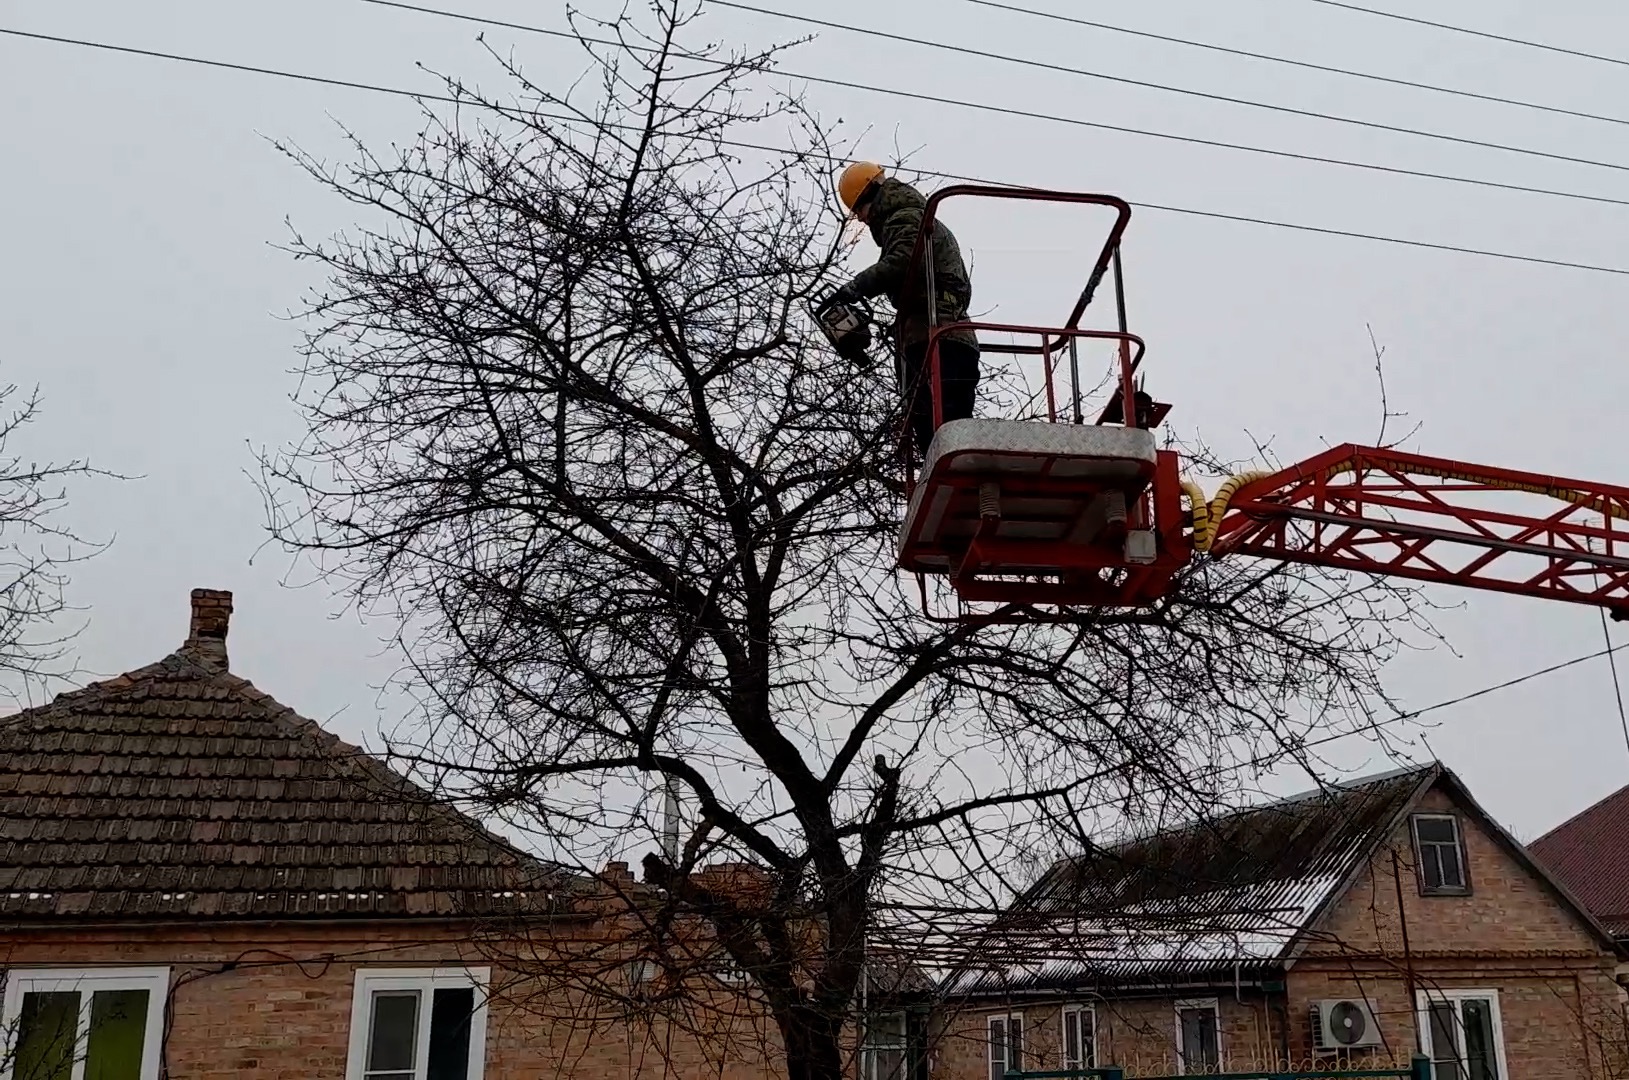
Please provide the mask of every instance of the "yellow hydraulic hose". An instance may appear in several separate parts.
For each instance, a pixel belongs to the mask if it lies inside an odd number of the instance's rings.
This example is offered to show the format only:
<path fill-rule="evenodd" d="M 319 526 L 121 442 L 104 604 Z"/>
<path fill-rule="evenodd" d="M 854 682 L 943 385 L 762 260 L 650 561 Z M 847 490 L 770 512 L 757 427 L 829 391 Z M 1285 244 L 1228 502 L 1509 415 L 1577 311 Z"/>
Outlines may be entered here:
<path fill-rule="evenodd" d="M 1193 548 L 1200 553 L 1209 551 L 1233 495 L 1245 484 L 1276 474 L 1258 470 L 1239 473 L 1225 480 L 1212 498 L 1206 501 L 1202 488 L 1192 480 L 1182 480 L 1182 491 L 1189 499 Z M 1629 521 L 1629 512 L 1615 504 L 1573 489 L 1488 478 L 1473 471 L 1451 470 L 1414 466 L 1407 470 L 1414 475 L 1483 484 L 1491 488 L 1539 494 L 1577 505 L 1620 520 Z M 1346 461 L 1325 470 L 1326 479 L 1356 470 L 1353 461 Z"/>
<path fill-rule="evenodd" d="M 1246 471 L 1225 479 L 1212 499 L 1206 500 L 1201 487 L 1191 480 L 1183 480 L 1182 487 L 1190 502 L 1193 548 L 1200 552 L 1208 552 L 1233 494 L 1244 484 L 1273 474 L 1263 471 Z"/>

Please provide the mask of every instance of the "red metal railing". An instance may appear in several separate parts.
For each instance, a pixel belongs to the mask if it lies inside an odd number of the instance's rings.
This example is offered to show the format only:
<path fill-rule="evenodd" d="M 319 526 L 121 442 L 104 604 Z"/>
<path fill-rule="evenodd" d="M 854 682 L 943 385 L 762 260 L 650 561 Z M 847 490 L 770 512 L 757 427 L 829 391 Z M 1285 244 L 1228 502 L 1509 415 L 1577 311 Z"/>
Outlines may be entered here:
<path fill-rule="evenodd" d="M 1051 422 L 1057 420 L 1053 354 L 1069 348 L 1081 337 L 1119 339 L 1123 401 L 1133 401 L 1133 374 L 1144 350 L 1142 341 L 1129 333 L 1125 324 L 1123 282 L 1118 271 L 1118 249 L 1132 212 L 1129 204 L 1116 196 L 987 185 L 954 185 L 935 191 L 928 199 L 907 274 L 908 278 L 921 267 L 928 301 L 929 341 L 925 356 L 933 399 L 935 428 L 943 424 L 939 343 L 943 335 L 958 328 L 1024 334 L 1041 338 L 1040 345 L 981 345 L 981 352 L 1042 356 Z M 947 199 L 960 196 L 1103 206 L 1115 210 L 1115 218 L 1093 263 L 1089 278 L 1063 325 L 1054 327 L 985 323 L 968 320 L 945 326 L 937 325 L 937 293 L 933 276 L 932 233 L 939 205 Z M 1114 283 L 1120 323 L 1116 331 L 1081 331 L 1078 324 L 1110 269 L 1115 269 Z M 1126 409 L 1127 421 L 1135 425 L 1135 409 Z M 1075 379 L 1077 418 L 1079 414 L 1078 372 Z M 914 377 L 921 373 L 904 373 Z"/>
<path fill-rule="evenodd" d="M 906 276 L 922 273 L 928 304 L 929 335 L 923 363 L 927 371 L 900 370 L 907 407 L 899 436 L 908 489 L 914 485 L 914 466 L 910 452 L 910 404 L 917 390 L 916 381 L 926 374 L 932 401 L 932 421 L 935 431 L 944 423 L 940 345 L 945 335 L 961 329 L 1028 337 L 1029 343 L 980 341 L 980 354 L 1038 356 L 1042 362 L 1048 422 L 1059 422 L 1059 397 L 1056 372 L 1056 359 L 1065 352 L 1069 355 L 1071 407 L 1066 415 L 1069 422 L 1084 423 L 1078 349 L 1081 339 L 1118 342 L 1118 401 L 1123 402 L 1120 413 L 1126 426 L 1137 426 L 1139 419 L 1135 406 L 1135 375 L 1146 349 L 1143 340 L 1127 331 L 1123 280 L 1118 249 L 1132 212 L 1129 204 L 1116 196 L 987 185 L 951 185 L 929 196 Z M 1098 251 L 1086 283 L 1062 325 L 1046 326 L 965 320 L 944 326 L 938 323 L 937 296 L 933 274 L 932 235 L 939 204 L 957 196 L 1101 206 L 1115 210 L 1115 218 Z M 1081 329 L 1079 323 L 1111 269 L 1119 329 Z M 1113 403 L 1096 421 L 1106 423 Z"/>
<path fill-rule="evenodd" d="M 1042 361 L 1048 422 L 1059 423 L 1058 393 L 1055 356 L 1067 352 L 1071 361 L 1070 380 L 1071 407 L 1064 422 L 1083 423 L 1082 407 L 1083 391 L 1079 370 L 1077 343 L 1083 340 L 1105 340 L 1119 343 L 1121 372 L 1117 380 L 1123 388 L 1134 374 L 1146 350 L 1146 343 L 1138 335 L 1112 330 L 1058 328 L 968 320 L 935 328 L 931 333 L 927 352 L 934 400 L 934 428 L 943 424 L 942 404 L 940 400 L 940 371 L 937 346 L 941 336 L 957 329 L 968 329 L 1028 337 L 1038 339 L 1039 345 L 1016 343 L 980 343 L 980 354 L 1037 355 Z"/>

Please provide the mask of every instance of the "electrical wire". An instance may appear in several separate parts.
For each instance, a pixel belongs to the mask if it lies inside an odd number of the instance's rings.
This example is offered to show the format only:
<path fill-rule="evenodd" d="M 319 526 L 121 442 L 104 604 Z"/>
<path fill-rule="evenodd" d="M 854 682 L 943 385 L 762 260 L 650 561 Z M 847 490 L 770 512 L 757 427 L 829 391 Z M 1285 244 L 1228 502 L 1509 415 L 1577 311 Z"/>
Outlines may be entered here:
<path fill-rule="evenodd" d="M 1386 728 L 1471 701 L 1603 657 L 1611 657 L 1628 647 L 1629 643 L 1622 643 L 1569 659 L 1417 709 L 1371 720 L 1360 729 L 1336 731 L 1295 745 L 1289 751 L 1304 752 L 1357 736 L 1376 733 Z M 1290 755 L 1284 748 L 1252 758 L 1213 766 L 1187 774 L 1183 778 L 1189 785 L 1221 779 L 1235 773 L 1283 764 Z M 1089 803 L 1073 808 L 1076 813 L 1087 814 L 1097 810 L 1112 809 L 1119 805 L 1119 799 L 1111 798 L 1099 802 Z M 1081 777 L 1080 784 L 1113 777 L 1122 771 L 1118 766 Z"/>
<path fill-rule="evenodd" d="M 943 105 L 1212 148 L 1393 175 L 1617 206 L 1629 206 L 1627 199 L 1442 173 L 1172 133 L 945 96 L 775 68 L 775 74 L 811 83 Z M 655 53 L 655 48 L 628 45 L 607 39 L 579 38 L 570 32 L 494 19 L 397 0 L 361 0 L 369 4 L 549 36 Z M 768 14 L 782 14 L 727 0 L 711 0 L 715 5 Z M 787 18 L 829 26 L 839 25 L 803 16 L 782 15 Z M 934 43 L 884 33 L 897 40 L 930 45 Z M 685 54 L 687 59 L 700 59 L 692 54 Z M 1625 166 L 1607 165 L 1612 168 L 1629 168 Z"/>
<path fill-rule="evenodd" d="M 1319 63 L 1153 32 L 991 0 L 963 0 L 970 4 L 1104 31 L 1329 74 L 1537 111 L 1545 113 L 1621 125 L 1629 125 L 1629 117 L 1612 116 L 1418 81 Z"/>
<path fill-rule="evenodd" d="M 1453 245 L 1400 237 L 1320 226 L 1136 200 L 1131 204 L 1139 209 L 1330 236 L 1505 260 L 1616 275 L 1629 275 L 1629 268 L 1613 267 Z M 1007 181 L 918 167 L 908 170 L 916 174 L 946 180 L 1024 189 L 1033 186 Z M 729 145 L 775 153 L 804 153 L 773 146 L 736 142 Z M 848 159 L 824 153 L 806 153 L 810 157 L 835 163 L 845 163 Z"/>
<path fill-rule="evenodd" d="M 258 74 L 313 83 L 387 94 L 408 98 L 458 104 L 469 104 L 449 95 L 440 95 L 283 70 L 115 44 L 0 27 L 0 35 L 54 43 L 248 73 Z"/>
<path fill-rule="evenodd" d="M 776 70 L 777 74 L 811 83 L 1001 115 L 1017 117 L 1211 148 L 1352 169 L 1574 200 L 1616 205 L 1629 205 L 1629 200 L 1558 189 L 1553 189 L 1401 167 L 1179 134 L 995 104 L 784 70 Z M 1601 163 L 1604 167 L 1629 171 L 1629 166 Z M 363 0 L 369 3 L 392 3 L 392 0 Z"/>
<path fill-rule="evenodd" d="M 1629 60 L 1494 33 L 1363 6 L 1341 0 L 1310 0 L 1314 3 L 1393 20 L 1411 23 L 1437 29 L 1530 48 L 1583 59 L 1587 59 L 1629 68 Z"/>
<path fill-rule="evenodd" d="M 1351 230 L 1165 204 L 1136 201 L 1135 206 L 1147 210 L 1319 235 L 1349 238 L 1406 247 L 1617 276 L 1629 276 L 1629 268 L 1558 259 Z M 0 35 L 259 75 L 378 93 L 423 101 L 432 101 L 498 110 L 496 106 L 465 97 L 424 92 L 104 42 L 0 27 Z M 733 148 L 797 156 L 836 163 L 845 160 L 832 154 L 724 138 L 720 143 Z M 917 167 L 914 173 L 940 179 L 1022 188 L 1032 185 Z M 581 118 L 538 111 L 534 116 L 566 123 L 581 122 Z M 610 127 L 632 129 L 634 125 L 614 125 Z"/>
<path fill-rule="evenodd" d="M 1629 206 L 1629 199 L 1517 184 L 1460 175 L 1434 172 L 1184 135 L 993 104 L 779 69 L 775 74 L 817 84 L 1023 118 L 1265 156 L 1422 179 L 1611 205 Z M 369 4 L 542 35 L 649 52 L 657 50 L 604 39 L 580 39 L 570 32 L 446 10 L 399 0 L 361 0 Z M 778 12 L 728 0 L 711 0 L 716 5 L 881 36 L 894 40 L 953 49 L 1001 59 L 1013 59 L 988 53 L 828 22 L 815 18 Z M 1629 169 L 1625 166 L 1602 163 L 1603 167 Z M 1059 66 L 1056 70 L 1087 74 Z M 1032 62 L 1044 67 L 1056 66 Z"/>
<path fill-rule="evenodd" d="M 1230 104 L 1392 133 L 1405 134 L 1438 141 L 1620 171 L 1629 171 L 1629 165 L 1538 150 L 1529 148 L 1345 116 L 1109 74 L 918 37 L 898 34 L 759 7 L 736 0 L 709 0 L 715 5 L 842 31 L 1045 70 Z M 364 0 L 364 2 L 404 6 L 391 0 Z M 856 84 L 855 88 L 866 89 L 864 84 Z"/>
<path fill-rule="evenodd" d="M 1609 644 L 1605 648 L 1564 661 L 1464 694 L 1415 710 L 1397 715 L 1383 722 L 1388 724 L 1417 718 L 1426 714 L 1448 708 L 1497 692 L 1603 657 L 1614 657 L 1617 652 L 1629 647 L 1629 643 L 1614 645 Z"/>

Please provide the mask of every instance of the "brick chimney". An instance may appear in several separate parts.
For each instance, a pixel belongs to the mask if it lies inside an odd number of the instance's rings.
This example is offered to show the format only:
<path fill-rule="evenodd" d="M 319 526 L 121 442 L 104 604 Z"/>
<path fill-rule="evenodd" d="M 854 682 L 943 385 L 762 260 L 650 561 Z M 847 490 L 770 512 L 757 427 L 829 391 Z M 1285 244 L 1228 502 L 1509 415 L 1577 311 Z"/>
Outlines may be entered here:
<path fill-rule="evenodd" d="M 195 589 L 191 593 L 191 619 L 189 635 L 184 647 L 197 659 L 210 666 L 217 666 L 224 672 L 228 667 L 226 641 L 232 609 L 232 592 L 223 590 Z"/>

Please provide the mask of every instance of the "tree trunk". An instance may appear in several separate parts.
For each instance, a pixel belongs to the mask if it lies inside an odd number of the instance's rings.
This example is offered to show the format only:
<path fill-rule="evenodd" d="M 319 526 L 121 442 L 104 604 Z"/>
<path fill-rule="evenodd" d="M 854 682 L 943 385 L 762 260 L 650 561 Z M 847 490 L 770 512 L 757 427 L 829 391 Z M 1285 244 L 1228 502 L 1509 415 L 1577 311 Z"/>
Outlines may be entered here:
<path fill-rule="evenodd" d="M 804 1004 L 797 1004 L 786 1010 L 775 1010 L 785 1048 L 789 1080 L 843 1080 L 842 1022 Z"/>

